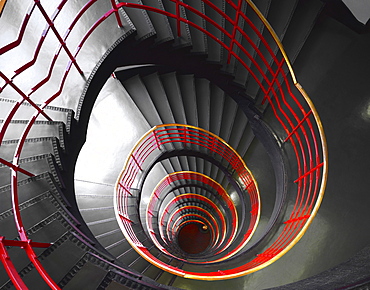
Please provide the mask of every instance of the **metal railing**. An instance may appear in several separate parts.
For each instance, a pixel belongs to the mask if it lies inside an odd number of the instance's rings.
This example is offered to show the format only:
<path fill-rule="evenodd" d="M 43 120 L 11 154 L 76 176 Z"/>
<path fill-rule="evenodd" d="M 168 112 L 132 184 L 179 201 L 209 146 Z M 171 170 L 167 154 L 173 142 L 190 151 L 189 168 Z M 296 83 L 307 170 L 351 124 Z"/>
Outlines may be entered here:
<path fill-rule="evenodd" d="M 135 197 L 136 186 L 144 173 L 163 153 L 167 144 L 173 145 L 173 150 L 181 150 L 189 147 L 196 151 L 205 151 L 207 155 L 217 158 L 219 162 L 234 172 L 236 179 L 240 180 L 242 188 L 248 194 L 250 201 L 250 216 L 248 230 L 242 234 L 242 239 L 235 247 L 216 260 L 208 261 L 212 263 L 224 260 L 238 253 L 249 241 L 257 227 L 260 214 L 260 198 L 257 183 L 241 157 L 223 140 L 212 133 L 197 127 L 179 124 L 167 124 L 156 126 L 147 132 L 136 144 L 127 158 L 123 169 L 117 181 L 115 196 L 115 208 L 120 227 L 127 240 L 135 250 L 147 260 L 158 267 L 171 273 L 184 276 L 190 273 L 168 265 L 151 254 L 147 247 L 143 245 L 135 233 L 133 226 L 136 222 L 137 210 L 134 214 L 136 218 L 131 218 L 129 210 L 131 204 L 139 204 L 140 200 L 132 202 L 132 197 Z M 208 177 L 197 173 L 178 172 L 168 176 L 161 181 L 151 195 L 147 208 L 147 226 L 150 236 L 157 248 L 168 255 L 175 257 L 162 246 L 155 237 L 151 223 L 151 215 L 155 201 L 160 200 L 161 192 L 173 182 L 180 179 L 191 180 L 197 180 L 212 187 L 225 201 L 231 211 L 232 230 L 221 250 L 226 250 L 233 242 L 237 232 L 238 219 L 235 206 L 228 195 L 220 185 Z"/>
<path fill-rule="evenodd" d="M 221 202 L 217 204 L 208 198 L 200 194 L 191 193 L 181 194 L 172 199 L 163 209 L 157 221 L 159 229 L 159 235 L 166 244 L 166 240 L 173 241 L 175 236 L 179 229 L 178 224 L 181 220 L 181 212 L 192 208 L 199 212 L 205 213 L 213 223 L 210 227 L 215 238 L 212 247 L 214 256 L 224 251 L 233 243 L 238 227 L 238 216 L 236 208 L 232 200 L 223 187 L 211 178 L 197 172 L 185 171 L 173 173 L 162 179 L 151 195 L 147 207 L 146 224 L 148 231 L 154 233 L 151 237 L 153 241 L 159 248 L 163 248 L 158 240 L 153 229 L 153 212 L 159 212 L 160 208 L 155 205 L 165 197 L 166 189 L 171 188 L 174 182 L 179 181 L 183 181 L 187 182 L 198 181 L 210 187 L 215 191 L 214 194 L 221 198 Z M 176 209 L 175 204 L 180 201 L 194 199 L 203 204 L 207 204 L 212 211 L 197 207 L 197 208 L 186 206 Z M 215 259 L 210 257 L 202 263 L 212 263 L 226 259 L 236 254 L 244 245 L 240 243 L 235 251 L 230 251 L 220 259 Z M 232 219 L 226 222 L 223 212 Z M 228 237 L 225 236 L 228 231 Z M 173 228 L 177 228 L 176 232 Z M 220 207 L 223 209 L 222 213 Z"/>
<path fill-rule="evenodd" d="M 40 36 L 30 60 L 17 67 L 11 67 L 12 74 L 0 70 L 1 87 L 0 93 L 9 93 L 18 98 L 2 125 L 0 133 L 0 146 L 11 121 L 24 103 L 30 104 L 35 110 L 19 139 L 12 162 L 0 157 L 0 162 L 9 168 L 11 176 L 13 211 L 20 239 L 29 258 L 48 285 L 53 289 L 59 288 L 49 276 L 38 260 L 25 231 L 19 209 L 17 184 L 19 172 L 33 177 L 33 173 L 21 168 L 19 161 L 26 138 L 36 120 L 41 117 L 52 120 L 45 108 L 63 95 L 63 91 L 68 87 L 68 77 L 73 67 L 84 81 L 85 69 L 77 57 L 83 50 L 85 44 L 95 30 L 111 16 L 115 17 L 118 27 L 122 27 L 122 20 L 119 14 L 119 9 L 142 9 L 158 13 L 177 20 L 177 34 L 181 35 L 181 23 L 185 23 L 202 32 L 227 52 L 227 63 L 234 59 L 241 66 L 245 68 L 260 88 L 265 97 L 256 104 L 268 102 L 277 122 L 285 132 L 281 137 L 285 146 L 292 148 L 296 159 L 291 161 L 298 167 L 295 176 L 296 192 L 291 194 L 295 201 L 295 205 L 280 234 L 273 244 L 247 264 L 229 271 L 210 273 L 206 275 L 186 274 L 175 269 L 172 273 L 194 279 L 224 279 L 238 277 L 258 270 L 272 263 L 283 255 L 298 242 L 314 218 L 323 197 L 327 176 L 327 147 L 321 121 L 315 108 L 308 96 L 296 79 L 292 67 L 280 41 L 272 28 L 251 0 L 239 0 L 237 4 L 230 0 L 224 0 L 236 13 L 233 19 L 209 0 L 201 0 L 207 7 L 217 13 L 233 27 L 231 31 L 196 9 L 179 0 L 170 0 L 176 4 L 176 14 L 148 6 L 124 2 L 116 4 L 114 0 L 90 0 L 85 3 L 62 33 L 56 28 L 55 23 L 60 13 L 70 1 L 61 0 L 52 11 L 48 11 L 39 0 L 35 0 L 30 2 L 16 38 L 0 48 L 0 54 L 7 64 L 12 60 L 6 60 L 7 54 L 14 51 L 22 52 L 22 45 L 28 33 L 34 33 L 29 27 L 31 20 L 41 15 L 46 24 L 45 29 L 40 32 Z M 30 75 L 36 71 L 35 65 L 41 59 L 41 51 L 45 46 L 45 39 L 55 38 L 58 46 L 54 54 L 50 57 L 46 76 L 41 79 L 29 77 L 34 82 L 31 87 L 25 88 L 16 82 L 26 72 Z M 98 11 L 93 23 L 83 33 L 77 43 L 71 46 L 67 40 L 83 16 L 98 2 L 109 3 L 110 7 L 104 11 Z M 240 8 L 245 3 L 254 11 L 279 48 L 278 53 L 274 53 L 269 43 L 258 29 L 258 25 L 250 20 Z M 207 30 L 181 16 L 180 9 L 184 9 L 200 17 L 222 34 L 222 38 L 217 37 Z M 1 259 L 15 286 L 24 289 L 24 285 L 9 259 Z M 243 22 L 251 28 L 266 51 L 266 55 L 238 23 Z M 48 92 L 38 104 L 33 99 L 34 95 L 43 88 L 48 88 Z M 236 37 L 238 34 L 253 48 L 255 56 L 251 54 Z M 64 71 L 60 73 L 60 67 L 55 65 L 63 52 L 65 58 Z M 140 158 L 130 169 L 131 176 L 140 169 Z M 1 252 L 6 258 L 5 239 L 1 238 Z M 57 70 L 60 74 L 53 79 L 53 75 Z"/>

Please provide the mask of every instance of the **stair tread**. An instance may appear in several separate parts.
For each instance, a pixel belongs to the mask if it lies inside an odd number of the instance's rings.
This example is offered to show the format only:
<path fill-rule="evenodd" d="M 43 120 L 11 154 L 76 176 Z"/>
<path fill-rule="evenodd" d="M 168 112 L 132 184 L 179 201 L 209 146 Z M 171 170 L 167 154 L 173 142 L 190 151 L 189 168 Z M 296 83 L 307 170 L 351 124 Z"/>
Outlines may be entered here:
<path fill-rule="evenodd" d="M 195 85 L 194 76 L 192 75 L 179 75 L 178 77 L 179 87 L 181 92 L 182 100 L 184 107 L 186 122 L 186 124 L 194 126 L 198 126 L 198 118 L 196 102 L 196 98 Z"/>
<path fill-rule="evenodd" d="M 169 21 L 172 32 L 175 37 L 174 44 L 172 44 L 176 47 L 191 47 L 192 43 L 191 37 L 188 25 L 182 22 L 180 24 L 180 28 L 181 32 L 179 37 L 177 29 L 177 22 L 175 18 L 169 17 L 168 20 Z M 169 0 L 162 0 L 163 5 L 166 11 L 176 15 L 176 4 Z M 182 7 L 180 7 L 180 13 L 181 17 L 187 19 L 185 9 Z"/>
<path fill-rule="evenodd" d="M 53 137 L 58 138 L 61 146 L 65 151 L 66 148 L 66 132 L 65 127 L 63 122 L 56 121 L 50 122 L 52 121 L 35 121 L 31 128 L 31 129 L 27 135 L 28 138 Z M 24 120 L 12 120 L 8 125 L 5 133 L 2 140 L 11 140 L 20 138 L 24 130 L 28 124 L 28 121 Z M 0 125 L 4 124 L 4 120 L 0 120 Z"/>
<path fill-rule="evenodd" d="M 146 118 L 151 127 L 156 126 L 154 125 L 162 124 L 162 121 L 152 100 L 145 86 L 139 78 L 138 76 L 130 79 L 123 82 L 123 85 L 136 105 Z"/>
<path fill-rule="evenodd" d="M 46 106 L 44 110 L 49 117 L 54 121 L 59 121 L 65 123 L 67 132 L 70 132 L 70 127 L 74 118 L 74 111 L 71 109 L 60 107 L 50 106 Z M 36 110 L 34 107 L 27 103 L 23 103 L 18 109 L 16 114 L 14 115 L 12 119 L 25 120 L 29 120 L 35 112 Z M 18 101 L 4 98 L 0 98 L 1 109 L 0 112 L 0 119 L 6 119 L 10 111 Z M 42 115 L 40 115 L 38 120 L 46 120 L 46 118 Z"/>
<path fill-rule="evenodd" d="M 31 177 L 24 180 L 18 182 L 18 198 L 20 204 L 36 197 L 46 192 L 51 192 L 60 202 L 66 206 L 69 206 L 58 186 L 53 179 L 50 173 L 44 173 L 33 177 Z M 2 196 L 2 202 L 0 206 L 0 211 L 1 213 L 11 208 L 11 186 L 7 185 L 0 188 L 0 193 Z"/>
<path fill-rule="evenodd" d="M 153 74 L 142 78 L 142 81 L 154 105 L 159 116 L 162 121 L 161 124 L 166 124 L 175 123 L 175 119 L 174 119 L 168 99 L 162 83 L 158 74 Z"/>
<path fill-rule="evenodd" d="M 217 63 L 221 63 L 224 53 L 224 49 L 220 45 L 208 36 L 207 35 L 208 51 L 208 61 Z M 212 19 L 222 27 L 224 27 L 225 23 L 223 17 L 209 6 L 205 4 L 205 14 Z M 207 31 L 208 31 L 217 38 L 222 41 L 225 39 L 224 34 L 217 28 L 210 23 L 208 21 L 206 24 Z M 215 0 L 211 2 L 218 7 L 222 12 L 225 12 L 225 4 L 223 0 Z"/>
<path fill-rule="evenodd" d="M 64 155 L 61 148 L 59 144 L 59 140 L 55 137 L 41 137 L 39 138 L 30 138 L 26 139 L 24 144 L 22 148 L 21 158 L 26 158 L 31 157 L 36 155 L 49 154 L 47 153 L 53 154 L 58 165 L 60 169 L 63 169 L 63 165 L 64 161 L 63 162 Z M 9 161 L 13 159 L 19 140 L 16 139 L 12 140 L 4 140 L 0 147 L 0 156 L 4 159 Z"/>
<path fill-rule="evenodd" d="M 63 279 L 65 275 L 84 255 L 88 251 L 94 252 L 93 248 L 85 243 L 74 235 L 70 233 L 66 233 L 51 246 L 42 253 L 38 258 L 41 263 L 53 280 L 57 282 Z M 37 285 L 37 289 L 46 289 L 46 284 L 38 274 L 34 267 L 26 266 L 20 273 L 24 272 L 22 278 L 26 285 L 32 285 L 33 287 Z M 68 251 L 68 259 L 65 259 L 65 255 Z"/>
<path fill-rule="evenodd" d="M 133 24 L 136 30 L 137 34 L 136 38 L 140 41 L 148 38 L 155 35 L 156 32 L 153 26 L 146 10 L 139 9 L 133 8 L 124 8 L 125 11 L 129 18 Z M 130 0 L 125 2 L 129 3 L 138 4 L 142 4 L 141 0 Z"/>
<path fill-rule="evenodd" d="M 175 123 L 184 124 L 186 124 L 186 120 L 185 113 L 183 108 L 181 94 L 179 86 L 177 80 L 176 73 L 173 72 L 169 73 L 160 75 L 160 79 L 167 97 L 167 99 L 169 103 L 170 110 L 172 113 Z"/>
<path fill-rule="evenodd" d="M 63 288 L 64 289 L 72 289 L 70 290 L 78 289 L 82 289 L 86 287 L 86 283 L 88 280 L 88 284 L 91 289 L 97 289 L 100 285 L 107 274 L 107 271 L 100 267 L 89 262 L 86 262 L 75 275 Z"/>
<path fill-rule="evenodd" d="M 169 41 L 173 41 L 174 40 L 174 36 L 170 27 L 169 21 L 168 20 L 166 16 L 151 11 L 147 11 L 148 14 L 155 29 L 156 33 L 156 44 L 161 44 Z M 163 5 L 162 0 L 152 1 L 154 0 L 142 0 L 142 4 L 150 6 L 159 9 L 163 10 L 164 9 Z"/>
<path fill-rule="evenodd" d="M 21 159 L 19 161 L 20 168 L 21 168 L 35 175 L 37 175 L 46 172 L 50 172 L 55 180 L 61 188 L 65 188 L 65 186 L 58 166 L 56 163 L 55 159 L 52 154 L 43 154 Z M 7 165 L 0 164 L 0 187 L 10 184 L 10 169 Z M 20 181 L 30 177 L 24 173 L 18 172 L 18 180 Z"/>
<path fill-rule="evenodd" d="M 205 54 L 208 52 L 207 39 L 204 33 L 197 29 L 192 26 L 189 26 L 190 35 L 191 35 L 192 44 L 192 48 L 191 52 L 194 53 L 201 54 Z M 188 20 L 193 23 L 204 29 L 206 29 L 206 23 L 204 19 L 203 18 L 188 10 L 186 10 L 186 15 Z M 184 3 L 191 6 L 192 7 L 199 11 L 203 14 L 205 14 L 205 9 L 204 4 L 202 1 L 194 0 L 185 0 Z"/>

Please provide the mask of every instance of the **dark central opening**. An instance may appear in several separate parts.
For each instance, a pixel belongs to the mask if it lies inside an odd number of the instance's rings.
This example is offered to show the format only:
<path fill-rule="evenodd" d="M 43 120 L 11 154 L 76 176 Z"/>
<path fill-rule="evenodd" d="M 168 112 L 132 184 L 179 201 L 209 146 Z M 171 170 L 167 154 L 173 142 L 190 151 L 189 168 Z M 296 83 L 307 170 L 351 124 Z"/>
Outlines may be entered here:
<path fill-rule="evenodd" d="M 185 252 L 189 254 L 197 254 L 202 252 L 206 250 L 210 243 L 211 239 L 211 234 L 209 230 L 203 225 L 192 223 L 184 226 L 180 229 L 178 236 L 178 243 L 180 248 Z"/>

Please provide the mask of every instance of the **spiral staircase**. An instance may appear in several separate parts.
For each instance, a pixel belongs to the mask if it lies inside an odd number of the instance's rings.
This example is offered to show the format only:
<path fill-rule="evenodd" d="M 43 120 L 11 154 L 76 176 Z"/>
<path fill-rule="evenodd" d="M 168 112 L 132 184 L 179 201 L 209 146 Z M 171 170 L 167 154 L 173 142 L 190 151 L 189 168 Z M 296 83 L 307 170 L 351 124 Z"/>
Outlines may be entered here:
<path fill-rule="evenodd" d="M 367 229 L 370 218 L 367 208 L 369 181 L 367 167 L 369 157 L 366 132 L 369 126 L 370 104 L 366 98 L 370 59 L 367 52 L 370 46 L 368 25 L 360 25 L 341 1 L 297 0 L 246 0 L 135 0 L 124 2 L 103 0 L 79 1 L 8 1 L 1 1 L 0 73 L 1 77 L 0 116 L 0 250 L 2 265 L 0 272 L 0 289 L 196 289 L 233 287 L 240 289 L 370 289 L 370 236 Z M 296 78 L 310 93 L 311 100 Z M 327 146 L 322 123 L 328 140 Z"/>

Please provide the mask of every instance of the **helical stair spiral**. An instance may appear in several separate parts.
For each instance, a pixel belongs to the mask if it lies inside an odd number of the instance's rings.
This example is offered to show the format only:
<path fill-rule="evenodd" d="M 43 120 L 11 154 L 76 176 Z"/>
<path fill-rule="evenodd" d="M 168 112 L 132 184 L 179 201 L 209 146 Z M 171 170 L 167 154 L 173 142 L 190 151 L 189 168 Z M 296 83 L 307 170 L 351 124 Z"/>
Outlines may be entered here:
<path fill-rule="evenodd" d="M 287 51 L 295 58 L 323 6 L 319 0 L 302 5 L 295 1 L 210 0 L 135 0 L 124 2 L 103 0 L 77 1 L 34 1 L 3 1 L 0 23 L 3 28 L 1 44 L 1 90 L 0 173 L 1 177 L 0 250 L 2 265 L 0 285 L 5 289 L 175 289 L 203 289 L 215 282 L 222 287 L 265 268 L 281 258 L 300 240 L 314 219 L 324 195 L 328 171 L 327 145 L 321 121 L 314 105 L 296 78 Z M 290 38 L 297 29 L 298 33 L 284 50 L 282 40 Z M 301 14 L 306 14 L 306 26 L 299 22 Z M 288 27 L 293 18 L 296 22 L 293 29 Z"/>

